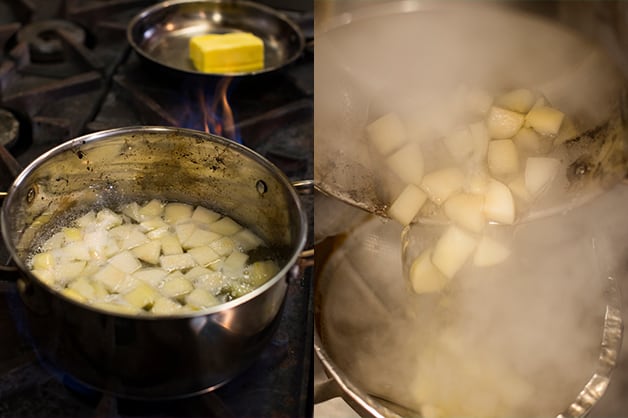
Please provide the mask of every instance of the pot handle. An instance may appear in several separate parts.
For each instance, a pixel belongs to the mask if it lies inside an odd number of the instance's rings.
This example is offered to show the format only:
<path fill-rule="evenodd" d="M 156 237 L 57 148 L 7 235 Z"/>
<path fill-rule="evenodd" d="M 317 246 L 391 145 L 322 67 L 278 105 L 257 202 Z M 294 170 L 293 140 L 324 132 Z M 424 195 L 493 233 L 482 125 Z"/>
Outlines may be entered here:
<path fill-rule="evenodd" d="M 314 193 L 314 180 L 310 179 L 300 180 L 292 181 L 291 183 L 293 187 L 300 196 L 312 196 Z M 309 248 L 302 251 L 300 257 L 300 267 L 304 268 L 305 267 L 314 266 L 314 248 Z"/>
<path fill-rule="evenodd" d="M 313 403 L 318 404 L 335 398 L 342 397 L 342 390 L 336 380 L 330 377 L 325 378 L 327 379 L 321 379 L 319 380 L 315 378 L 314 382 L 313 395 Z"/>
<path fill-rule="evenodd" d="M 23 169 L 20 164 L 6 148 L 5 146 L 0 144 L 0 160 L 5 166 L 13 178 L 17 177 Z M 16 281 L 19 279 L 18 268 L 10 265 L 11 261 L 10 259 L 4 264 L 0 264 L 0 281 Z M 0 191 L 0 199 L 2 202 L 8 194 L 6 191 Z"/>

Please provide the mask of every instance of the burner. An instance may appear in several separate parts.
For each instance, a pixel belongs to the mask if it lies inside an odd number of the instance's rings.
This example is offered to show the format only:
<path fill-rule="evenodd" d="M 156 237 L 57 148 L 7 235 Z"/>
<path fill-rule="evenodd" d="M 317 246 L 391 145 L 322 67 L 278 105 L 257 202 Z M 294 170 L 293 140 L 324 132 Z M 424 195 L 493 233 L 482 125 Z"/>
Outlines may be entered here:
<path fill-rule="evenodd" d="M 38 21 L 27 25 L 18 31 L 17 36 L 18 42 L 26 42 L 29 46 L 29 50 L 32 62 L 56 62 L 63 61 L 65 56 L 64 42 L 67 40 L 76 45 L 85 44 L 86 35 L 84 29 L 71 22 L 62 20 L 49 20 L 47 21 Z"/>

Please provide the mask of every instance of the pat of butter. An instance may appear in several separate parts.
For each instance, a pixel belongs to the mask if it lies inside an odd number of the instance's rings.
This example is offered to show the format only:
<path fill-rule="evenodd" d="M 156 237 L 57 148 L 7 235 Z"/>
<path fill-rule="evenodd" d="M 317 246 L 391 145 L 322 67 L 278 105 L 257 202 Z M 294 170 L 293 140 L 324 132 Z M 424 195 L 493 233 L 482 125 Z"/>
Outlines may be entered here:
<path fill-rule="evenodd" d="M 264 65 L 264 45 L 262 39 L 248 32 L 235 32 L 237 33 L 217 34 L 210 34 L 194 36 L 190 39 L 189 48 L 190 57 L 196 69 L 203 72 L 216 73 L 225 73 L 251 71 L 263 69 Z"/>

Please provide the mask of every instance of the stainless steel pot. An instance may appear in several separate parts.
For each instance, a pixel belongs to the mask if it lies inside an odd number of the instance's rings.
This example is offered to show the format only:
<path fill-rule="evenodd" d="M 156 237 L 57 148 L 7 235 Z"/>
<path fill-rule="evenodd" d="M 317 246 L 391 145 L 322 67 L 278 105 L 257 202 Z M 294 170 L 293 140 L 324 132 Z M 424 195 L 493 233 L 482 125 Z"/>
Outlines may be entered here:
<path fill-rule="evenodd" d="M 14 262 L 21 272 L 18 288 L 24 305 L 27 325 L 35 346 L 44 359 L 90 387 L 128 398 L 174 398 L 204 392 L 224 384 L 248 367 L 263 349 L 277 327 L 286 293 L 288 279 L 298 273 L 295 264 L 305 244 L 307 224 L 305 215 L 295 190 L 282 172 L 264 158 L 245 147 L 223 138 L 193 130 L 165 127 L 129 127 L 90 134 L 64 143 L 37 158 L 15 180 L 4 201 L 1 216 L 2 235 Z M 198 313 L 167 317 L 143 317 L 105 312 L 71 300 L 52 290 L 28 271 L 25 260 L 37 235 L 70 209 L 114 205 L 126 201 L 140 201 L 153 198 L 200 204 L 226 214 L 255 231 L 269 244 L 282 267 L 278 274 L 258 289 L 235 300 Z"/>
<path fill-rule="evenodd" d="M 314 310 L 315 316 L 315 352 L 328 378 L 315 382 L 314 398 L 317 403 L 341 396 L 361 417 L 394 417 L 425 416 L 435 408 L 424 403 L 430 401 L 441 407 L 448 401 L 456 408 L 464 398 L 466 411 L 452 416 L 493 416 L 473 406 L 485 407 L 481 400 L 487 397 L 496 402 L 518 392 L 512 380 L 522 357 L 527 365 L 522 375 L 541 387 L 549 382 L 559 382 L 552 388 L 519 400 L 522 411 L 507 411 L 508 416 L 539 416 L 584 417 L 603 399 L 620 356 L 623 329 L 620 283 L 626 276 L 627 224 L 621 211 L 608 211 L 628 201 L 628 186 L 619 185 L 597 199 L 567 215 L 535 221 L 518 228 L 511 263 L 506 269 L 469 269 L 442 294 L 417 296 L 407 289 L 400 262 L 402 247 L 400 242 L 401 226 L 372 217 L 345 234 L 329 238 L 317 246 Z M 449 344 L 435 345 L 443 329 L 456 329 L 445 334 L 464 354 L 448 355 Z M 483 371 L 477 376 L 477 385 L 462 396 L 458 385 L 468 379 L 475 367 Z M 417 377 L 440 390 L 427 400 Z M 443 374 L 426 373 L 424 355 L 433 366 Z M 496 368 L 501 379 L 490 386 L 484 386 Z M 539 232 L 552 238 L 538 240 Z M 514 373 L 503 373 L 503 363 Z M 603 219 L 590 214 L 606 213 Z M 444 361 L 459 367 L 442 366 Z M 430 349 L 442 349 L 437 356 Z"/>

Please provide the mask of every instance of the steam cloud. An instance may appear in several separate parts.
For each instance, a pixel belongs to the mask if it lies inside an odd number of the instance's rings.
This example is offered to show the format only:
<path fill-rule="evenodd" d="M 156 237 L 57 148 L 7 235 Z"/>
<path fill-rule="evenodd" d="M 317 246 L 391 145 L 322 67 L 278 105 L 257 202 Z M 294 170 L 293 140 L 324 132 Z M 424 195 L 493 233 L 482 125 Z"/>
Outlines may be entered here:
<path fill-rule="evenodd" d="M 454 416 L 547 416 L 559 414 L 573 401 L 597 367 L 608 277 L 625 274 L 628 222 L 617 209 L 628 195 L 621 185 L 572 210 L 512 227 L 513 254 L 507 263 L 490 269 L 466 268 L 443 295 L 412 295 L 403 281 L 401 227 L 374 219 L 354 231 L 320 274 L 325 284 L 321 321 L 323 342 L 341 368 L 366 390 L 424 412 Z M 400 15 L 358 19 L 347 25 L 317 33 L 315 116 L 315 176 L 320 186 L 336 190 L 341 197 L 359 201 L 378 200 L 376 166 L 363 140 L 364 126 L 375 117 L 391 110 L 402 114 L 407 124 L 419 135 L 426 119 L 448 121 L 447 110 L 434 112 L 432 104 L 461 85 L 476 86 L 496 92 L 511 88 L 528 87 L 540 90 L 552 104 L 577 119 L 582 131 L 606 122 L 615 103 L 616 73 L 594 47 L 545 21 L 491 11 L 474 3 L 474 10 L 444 15 L 441 9 L 424 9 Z M 429 227 L 419 226 L 412 233 L 419 245 L 428 245 Z"/>

